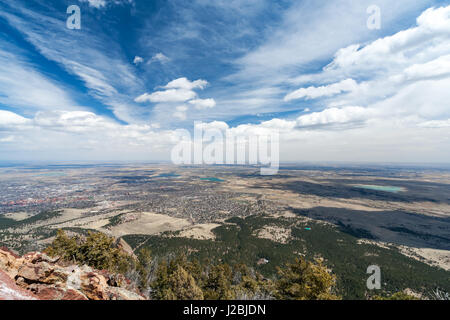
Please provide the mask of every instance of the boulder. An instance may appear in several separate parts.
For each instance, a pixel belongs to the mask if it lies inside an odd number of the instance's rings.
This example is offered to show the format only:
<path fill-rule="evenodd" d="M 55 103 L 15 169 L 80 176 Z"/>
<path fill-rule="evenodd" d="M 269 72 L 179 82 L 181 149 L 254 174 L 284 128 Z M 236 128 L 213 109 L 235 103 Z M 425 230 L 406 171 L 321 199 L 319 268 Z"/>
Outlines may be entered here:
<path fill-rule="evenodd" d="M 23 262 L 23 259 L 7 249 L 3 247 L 1 248 L 0 249 L 0 269 L 2 270 L 6 273 L 12 278 L 13 278 L 17 275 L 17 271 L 19 267 Z"/>
<path fill-rule="evenodd" d="M 81 281 L 81 285 L 80 287 L 82 292 L 91 300 L 109 300 L 109 296 L 107 293 L 106 289 L 108 286 L 106 278 L 102 275 L 91 272 L 86 273 L 82 273 L 80 277 Z"/>
<path fill-rule="evenodd" d="M 39 297 L 38 297 L 29 291 L 19 287 L 16 284 L 10 277 L 8 274 L 1 270 L 0 271 L 0 300 L 39 300 Z"/>
<path fill-rule="evenodd" d="M 0 299 L 9 300 L 35 299 L 44 300 L 144 300 L 145 298 L 139 294 L 138 290 L 132 287 L 129 280 L 122 275 L 96 270 L 88 266 L 65 265 L 57 258 L 53 258 L 43 253 L 33 252 L 20 257 L 9 251 L 0 248 Z"/>
<path fill-rule="evenodd" d="M 39 262 L 34 264 L 28 263 L 24 264 L 18 268 L 17 277 L 22 277 L 28 283 L 36 282 L 49 284 L 64 283 L 67 281 L 68 275 L 64 269 L 56 265 L 51 265 L 46 262 Z"/>
<path fill-rule="evenodd" d="M 145 298 L 138 294 L 120 287 L 108 287 L 106 291 L 109 296 L 109 300 L 145 300 Z"/>
<path fill-rule="evenodd" d="M 63 288 L 54 286 L 50 286 L 41 284 L 33 284 L 28 287 L 40 300 L 89 300 L 86 296 L 80 292 L 76 290 Z"/>

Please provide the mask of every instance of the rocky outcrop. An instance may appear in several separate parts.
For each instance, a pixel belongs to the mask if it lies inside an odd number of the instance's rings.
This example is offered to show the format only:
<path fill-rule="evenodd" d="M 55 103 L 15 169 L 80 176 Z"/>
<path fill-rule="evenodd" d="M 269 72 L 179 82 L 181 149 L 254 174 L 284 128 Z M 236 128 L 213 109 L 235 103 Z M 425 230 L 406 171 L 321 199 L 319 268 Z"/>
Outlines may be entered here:
<path fill-rule="evenodd" d="M 10 277 L 8 274 L 1 270 L 0 271 L 0 300 L 39 300 L 39 298 L 35 295 L 29 291 L 19 287 Z"/>
<path fill-rule="evenodd" d="M 57 258 L 52 258 L 41 252 L 29 253 L 21 257 L 4 248 L 0 248 L 0 299 L 7 300 L 37 299 L 42 300 L 144 300 L 137 290 L 133 288 L 124 276 L 111 274 L 106 271 L 95 270 L 88 266 L 66 265 Z"/>

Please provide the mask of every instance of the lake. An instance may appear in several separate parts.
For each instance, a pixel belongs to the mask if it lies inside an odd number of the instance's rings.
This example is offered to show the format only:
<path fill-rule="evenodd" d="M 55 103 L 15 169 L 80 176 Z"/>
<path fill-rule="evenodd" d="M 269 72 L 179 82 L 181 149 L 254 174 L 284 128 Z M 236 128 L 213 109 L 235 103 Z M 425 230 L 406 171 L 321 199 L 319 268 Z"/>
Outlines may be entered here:
<path fill-rule="evenodd" d="M 353 187 L 359 188 L 371 190 L 380 191 L 390 192 L 395 193 L 400 192 L 405 190 L 401 187 L 389 186 L 369 185 L 356 185 Z"/>
<path fill-rule="evenodd" d="M 210 177 L 206 178 L 201 178 L 200 180 L 206 181 L 221 182 L 225 181 L 225 180 L 214 177 Z"/>

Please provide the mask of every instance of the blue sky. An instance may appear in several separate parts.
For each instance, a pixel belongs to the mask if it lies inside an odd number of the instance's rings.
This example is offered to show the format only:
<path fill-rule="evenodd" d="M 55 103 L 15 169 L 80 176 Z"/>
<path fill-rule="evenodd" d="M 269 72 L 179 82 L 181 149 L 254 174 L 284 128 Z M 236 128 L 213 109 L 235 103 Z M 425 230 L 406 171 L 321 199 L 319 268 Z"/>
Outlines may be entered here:
<path fill-rule="evenodd" d="M 0 155 L 5 160 L 157 160 L 168 159 L 169 151 L 174 142 L 174 131 L 181 128 L 192 130 L 195 120 L 211 123 L 231 131 L 280 130 L 282 135 L 281 160 L 443 162 L 450 160 L 449 54 L 450 32 L 449 1 L 364 1 L 337 0 L 333 1 L 200 0 L 186 1 L 89 0 L 52 1 L 0 1 Z M 71 30 L 66 27 L 67 7 L 76 4 L 81 9 L 81 30 Z M 381 28 L 374 30 L 367 27 L 369 5 L 380 7 Z"/>

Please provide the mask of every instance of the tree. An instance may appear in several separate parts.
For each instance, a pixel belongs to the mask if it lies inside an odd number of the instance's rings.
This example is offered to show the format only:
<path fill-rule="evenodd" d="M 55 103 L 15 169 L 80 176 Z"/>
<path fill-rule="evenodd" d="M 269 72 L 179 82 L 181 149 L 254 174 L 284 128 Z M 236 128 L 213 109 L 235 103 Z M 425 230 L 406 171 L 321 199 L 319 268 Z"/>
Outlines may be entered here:
<path fill-rule="evenodd" d="M 193 276 L 179 264 L 168 265 L 164 260 L 158 267 L 155 281 L 152 284 L 152 298 L 158 300 L 203 300 L 203 292 L 197 284 Z"/>
<path fill-rule="evenodd" d="M 225 264 L 220 264 L 222 265 L 211 266 L 207 276 L 207 278 L 203 287 L 205 299 L 212 300 L 229 300 L 234 299 L 235 295 L 233 291 L 231 282 L 232 278 L 232 271 L 229 265 Z"/>
<path fill-rule="evenodd" d="M 77 262 L 80 258 L 79 245 L 80 239 L 75 237 L 70 237 L 61 229 L 57 231 L 56 237 L 53 241 L 50 246 L 45 249 L 44 252 L 51 256 L 58 256 L 62 259 L 66 261 Z"/>
<path fill-rule="evenodd" d="M 94 268 L 102 270 L 106 270 L 113 272 L 125 273 L 132 265 L 132 258 L 120 250 L 115 244 L 114 238 L 108 236 L 99 232 L 89 232 L 87 237 L 83 239 L 79 237 L 68 237 L 63 230 L 58 230 L 56 238 L 48 248 L 44 251 L 51 256 L 59 256 L 64 260 L 81 264 L 86 264 Z"/>
<path fill-rule="evenodd" d="M 279 277 L 275 284 L 276 291 L 275 294 L 277 299 L 296 300 L 331 300 L 340 299 L 336 295 L 332 294 L 332 289 L 335 284 L 335 277 L 328 272 L 325 266 L 323 266 L 321 261 L 316 260 L 316 263 L 309 262 L 301 258 L 296 258 L 294 263 L 289 263 L 283 268 L 277 268 Z"/>
<path fill-rule="evenodd" d="M 254 271 L 244 264 L 240 264 L 235 266 L 234 267 L 234 271 L 233 280 L 234 284 L 235 298 L 239 300 L 269 300 L 273 299 L 273 283 L 270 279 L 265 279 L 262 275 Z"/>
<path fill-rule="evenodd" d="M 378 296 L 374 296 L 373 299 L 376 300 L 419 300 L 419 299 L 413 296 L 412 296 L 400 291 L 395 293 L 390 296 L 386 297 Z"/>
<path fill-rule="evenodd" d="M 153 263 L 151 255 L 151 251 L 147 248 L 142 248 L 139 252 L 137 256 L 136 266 L 135 268 L 138 274 L 139 280 L 138 279 L 139 284 L 139 288 L 144 289 L 148 288 L 150 280 L 151 275 L 153 270 Z"/>

